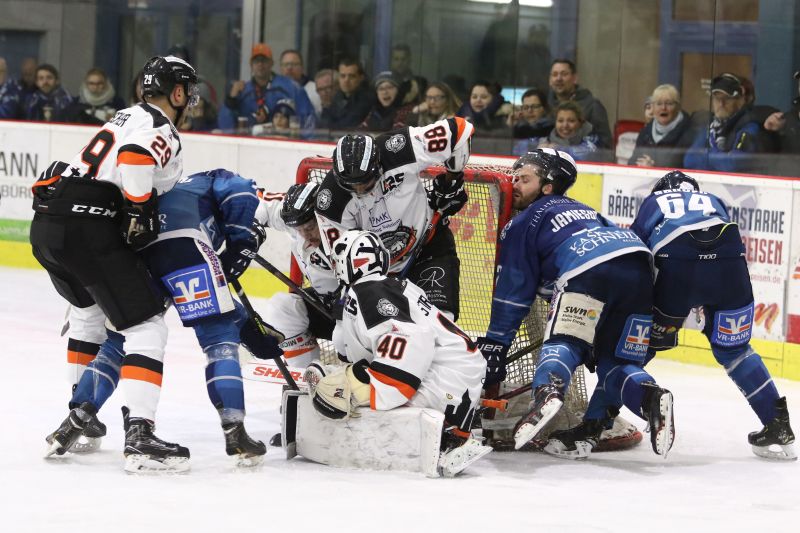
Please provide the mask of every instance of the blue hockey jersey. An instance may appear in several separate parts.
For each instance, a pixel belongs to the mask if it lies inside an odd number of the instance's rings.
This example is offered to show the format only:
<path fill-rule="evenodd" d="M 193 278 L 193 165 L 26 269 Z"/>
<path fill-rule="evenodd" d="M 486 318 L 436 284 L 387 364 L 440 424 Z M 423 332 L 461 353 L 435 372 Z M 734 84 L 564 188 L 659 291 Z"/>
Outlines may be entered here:
<path fill-rule="evenodd" d="M 601 263 L 622 255 L 637 252 L 651 253 L 634 232 L 619 228 L 590 207 L 568 197 L 547 195 L 539 199 L 510 221 L 501 232 L 500 253 L 490 322 L 487 337 L 507 344 L 511 343 L 523 318 L 527 315 L 538 293 L 548 298 L 556 288 L 564 285 L 567 281 Z"/>
<path fill-rule="evenodd" d="M 648 246 L 654 254 L 682 234 L 691 231 L 729 223 L 730 219 L 726 207 L 720 199 L 710 193 L 690 191 L 676 189 L 670 190 L 658 191 L 648 196 L 642 203 L 631 228 Z"/>
<path fill-rule="evenodd" d="M 156 242 L 171 238 L 186 237 L 200 240 L 211 245 L 218 254 L 226 240 L 229 246 L 239 241 L 252 239 L 252 227 L 258 202 L 255 181 L 223 169 L 217 169 L 191 175 L 180 179 L 172 189 L 158 198 L 158 206 L 160 225 L 160 232 Z"/>

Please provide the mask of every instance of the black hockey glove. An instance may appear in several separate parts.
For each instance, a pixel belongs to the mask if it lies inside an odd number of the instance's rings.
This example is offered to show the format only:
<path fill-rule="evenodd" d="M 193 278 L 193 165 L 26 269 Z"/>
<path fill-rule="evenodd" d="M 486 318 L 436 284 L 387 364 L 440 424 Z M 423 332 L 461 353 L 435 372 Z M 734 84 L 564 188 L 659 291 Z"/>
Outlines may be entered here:
<path fill-rule="evenodd" d="M 158 218 L 158 198 L 156 189 L 152 188 L 150 197 L 146 202 L 140 203 L 134 203 L 126 200 L 123 208 L 122 225 L 122 232 L 126 243 L 136 249 L 140 249 L 156 240 L 160 228 L 160 224 Z"/>
<path fill-rule="evenodd" d="M 228 280 L 237 279 L 242 275 L 256 255 L 261 245 L 266 240 L 266 233 L 264 227 L 260 225 L 256 220 L 251 227 L 252 233 L 250 237 L 229 245 L 229 247 L 221 257 L 224 272 Z"/>
<path fill-rule="evenodd" d="M 487 368 L 484 383 L 484 388 L 487 388 L 495 384 L 500 383 L 506 379 L 506 357 L 510 346 L 484 337 L 477 337 L 476 343 L 487 363 Z"/>
<path fill-rule="evenodd" d="M 241 344 L 255 357 L 259 359 L 276 359 L 282 356 L 284 352 L 278 344 L 284 340 L 283 334 L 279 332 L 266 323 L 258 315 L 254 318 L 249 318 L 245 321 L 240 330 L 240 336 Z"/>
<path fill-rule="evenodd" d="M 444 218 L 454 215 L 461 210 L 468 200 L 468 196 L 464 186 L 463 171 L 456 174 L 441 173 L 434 178 L 432 188 L 428 193 L 428 202 L 430 207 L 435 211 L 440 211 Z"/>
<path fill-rule="evenodd" d="M 344 301 L 343 288 L 345 286 L 340 284 L 337 289 L 326 294 L 322 295 L 322 301 L 326 308 L 328 309 L 335 320 L 341 320 L 343 315 Z"/>

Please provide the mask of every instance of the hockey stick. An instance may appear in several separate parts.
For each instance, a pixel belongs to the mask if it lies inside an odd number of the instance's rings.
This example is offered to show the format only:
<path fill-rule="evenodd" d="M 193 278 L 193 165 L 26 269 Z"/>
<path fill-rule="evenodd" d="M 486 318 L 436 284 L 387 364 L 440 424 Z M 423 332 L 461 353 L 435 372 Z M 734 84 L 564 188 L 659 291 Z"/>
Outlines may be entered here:
<path fill-rule="evenodd" d="M 254 309 L 243 289 L 240 282 L 235 278 L 229 281 L 235 290 L 246 310 L 249 316 L 254 322 L 262 335 L 267 335 L 266 329 L 263 320 L 260 316 Z M 274 361 L 284 378 L 290 388 L 294 390 L 299 390 L 298 386 L 292 377 L 289 370 L 281 357 L 276 357 Z"/>
<path fill-rule="evenodd" d="M 254 260 L 260 265 L 276 277 L 294 291 L 304 300 L 327 319 L 334 322 L 335 320 L 331 313 L 320 301 L 305 290 L 284 274 L 267 260 L 261 256 L 256 254 Z"/>
<path fill-rule="evenodd" d="M 442 216 L 441 211 L 435 211 L 428 224 L 420 240 L 412 252 L 406 264 L 397 278 L 401 280 L 405 279 L 416 261 L 420 255 L 424 246 L 433 235 L 433 233 Z"/>

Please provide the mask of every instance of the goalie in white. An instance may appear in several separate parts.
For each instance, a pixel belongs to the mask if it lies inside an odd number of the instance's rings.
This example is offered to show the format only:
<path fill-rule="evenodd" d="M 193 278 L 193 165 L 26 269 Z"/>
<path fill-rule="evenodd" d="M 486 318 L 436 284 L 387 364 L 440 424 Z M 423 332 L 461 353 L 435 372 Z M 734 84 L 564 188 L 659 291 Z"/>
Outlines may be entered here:
<path fill-rule="evenodd" d="M 321 377 L 312 391 L 312 403 L 319 413 L 334 420 L 357 416 L 357 407 L 367 407 L 381 412 L 404 406 L 432 408 L 445 414 L 439 468 L 444 476 L 453 476 L 490 451 L 471 435 L 470 431 L 479 401 L 486 364 L 473 341 L 429 301 L 423 291 L 411 282 L 388 277 L 389 256 L 380 239 L 374 233 L 363 231 L 347 231 L 333 244 L 333 256 L 336 276 L 347 286 L 343 318 L 337 325 L 349 364 L 337 372 Z"/>

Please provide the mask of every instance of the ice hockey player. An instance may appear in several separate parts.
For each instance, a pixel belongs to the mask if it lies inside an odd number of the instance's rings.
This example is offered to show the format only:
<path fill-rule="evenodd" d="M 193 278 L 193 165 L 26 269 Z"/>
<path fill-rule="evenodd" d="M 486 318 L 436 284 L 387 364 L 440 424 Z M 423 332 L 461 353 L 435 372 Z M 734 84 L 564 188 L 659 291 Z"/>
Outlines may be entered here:
<path fill-rule="evenodd" d="M 31 226 L 30 239 L 35 257 L 48 272 L 56 289 L 72 306 L 68 360 L 84 365 L 94 358 L 105 335 L 106 318 L 126 340 L 127 352 L 120 374 L 130 416 L 129 442 L 133 445 L 145 442 L 161 447 L 163 442 L 153 434 L 153 423 L 160 392 L 166 330 L 163 299 L 135 251 L 153 241 L 158 233 L 157 196 L 172 188 L 183 172 L 181 143 L 176 127 L 186 110 L 198 102 L 196 70 L 186 62 L 173 56 L 155 56 L 144 65 L 142 82 L 144 102 L 117 112 L 69 163 L 54 162 L 33 186 L 35 212 Z M 94 407 L 86 405 L 71 405 L 70 422 L 76 430 L 91 429 L 94 435 L 104 434 L 105 429 L 96 419 Z M 188 449 L 177 445 L 168 445 L 163 453 L 188 461 Z M 138 454 L 141 447 L 131 446 L 128 455 Z"/>
<path fill-rule="evenodd" d="M 459 264 L 453 234 L 447 226 L 449 218 L 460 210 L 467 200 L 462 173 L 470 154 L 470 139 L 475 127 L 462 118 L 456 117 L 439 121 L 424 127 L 408 127 L 385 133 L 375 138 L 365 134 L 350 134 L 339 139 L 333 154 L 333 168 L 320 185 L 316 209 L 325 250 L 330 254 L 331 246 L 346 230 L 360 229 L 378 234 L 391 256 L 390 274 L 403 273 L 416 247 L 423 246 L 418 257 L 405 272 L 408 278 L 424 290 L 430 302 L 456 321 L 459 310 Z M 427 194 L 419 174 L 430 165 L 443 165 L 447 171 L 436 176 L 431 192 Z M 433 226 L 434 232 L 424 243 L 420 242 L 436 211 L 440 214 L 439 222 Z"/>
<path fill-rule="evenodd" d="M 257 221 L 264 226 L 288 233 L 291 239 L 292 254 L 311 285 L 307 291 L 318 298 L 333 314 L 340 298 L 340 284 L 334 273 L 330 260 L 321 245 L 321 237 L 315 214 L 315 205 L 319 188 L 317 184 L 307 183 L 291 185 L 286 194 L 263 193 L 256 214 Z M 278 292 L 271 298 L 262 313 L 264 320 L 283 333 L 286 339 L 281 345 L 287 364 L 293 367 L 304 368 L 313 360 L 319 358 L 318 338 L 331 340 L 335 323 L 303 300 L 299 295 L 289 292 Z"/>
<path fill-rule="evenodd" d="M 157 240 L 140 252 L 153 277 L 157 279 L 163 292 L 172 302 L 184 325 L 193 328 L 201 348 L 207 357 L 206 384 L 209 397 L 220 416 L 228 455 L 234 456 L 241 467 L 257 465 L 266 451 L 264 444 L 249 437 L 244 427 L 245 404 L 238 350 L 240 341 L 261 358 L 279 357 L 278 341 L 260 336 L 241 305 L 233 299 L 227 281 L 239 278 L 264 240 L 259 225 L 252 224 L 258 203 L 255 182 L 223 169 L 192 174 L 179 181 L 174 188 L 159 198 L 160 231 Z M 99 410 L 114 390 L 118 380 L 125 341 L 119 333 L 111 332 L 78 384 L 71 402 L 81 405 L 86 401 Z M 137 472 L 147 470 L 182 469 L 184 465 L 173 465 L 174 461 L 168 457 L 162 462 L 134 454 L 126 465 L 126 470 Z M 219 256 L 214 250 L 225 249 Z"/>
<path fill-rule="evenodd" d="M 773 459 L 797 459 L 785 396 L 781 398 L 772 379 L 761 358 L 750 346 L 754 313 L 754 299 L 743 245 L 738 225 L 730 220 L 726 207 L 717 196 L 702 191 L 694 178 L 676 170 L 663 176 L 642 203 L 631 229 L 650 247 L 655 256 L 656 275 L 654 301 L 654 321 L 650 339 L 650 354 L 675 347 L 679 331 L 692 308 L 702 306 L 705 317 L 704 333 L 710 342 L 713 355 L 741 391 L 764 426 L 760 431 L 749 433 L 748 440 L 755 455 Z"/>
<path fill-rule="evenodd" d="M 444 423 L 439 469 L 446 476 L 453 476 L 490 451 L 490 447 L 482 445 L 470 432 L 478 403 L 486 365 L 473 341 L 436 307 L 419 287 L 410 282 L 387 276 L 389 268 L 389 256 L 380 239 L 372 232 L 353 230 L 343 233 L 332 246 L 336 277 L 347 286 L 343 317 L 338 326 L 349 364 L 339 371 L 320 378 L 312 393 L 312 403 L 319 413 L 331 419 L 346 419 L 359 407 L 388 411 L 402 406 L 425 407 L 444 412 Z"/>
<path fill-rule="evenodd" d="M 654 452 L 666 457 L 674 439 L 672 393 L 656 385 L 654 379 L 643 369 L 652 319 L 652 277 L 649 251 L 634 233 L 617 227 L 591 208 L 564 195 L 577 178 L 575 161 L 564 152 L 545 147 L 524 155 L 514 165 L 513 207 L 522 211 L 507 224 L 501 232 L 500 253 L 490 322 L 486 336 L 477 341 L 488 363 L 486 386 L 504 380 L 506 354 L 522 320 L 529 311 L 537 294 L 551 299 L 548 323 L 533 382 L 533 399 L 530 410 L 515 427 L 515 445 L 518 449 L 534 438 L 561 407 L 574 370 L 581 363 L 598 374 L 598 383 L 581 425 L 570 431 L 552 435 L 545 451 L 567 458 L 586 458 L 592 450 L 608 422 L 623 404 L 648 422 Z"/>

